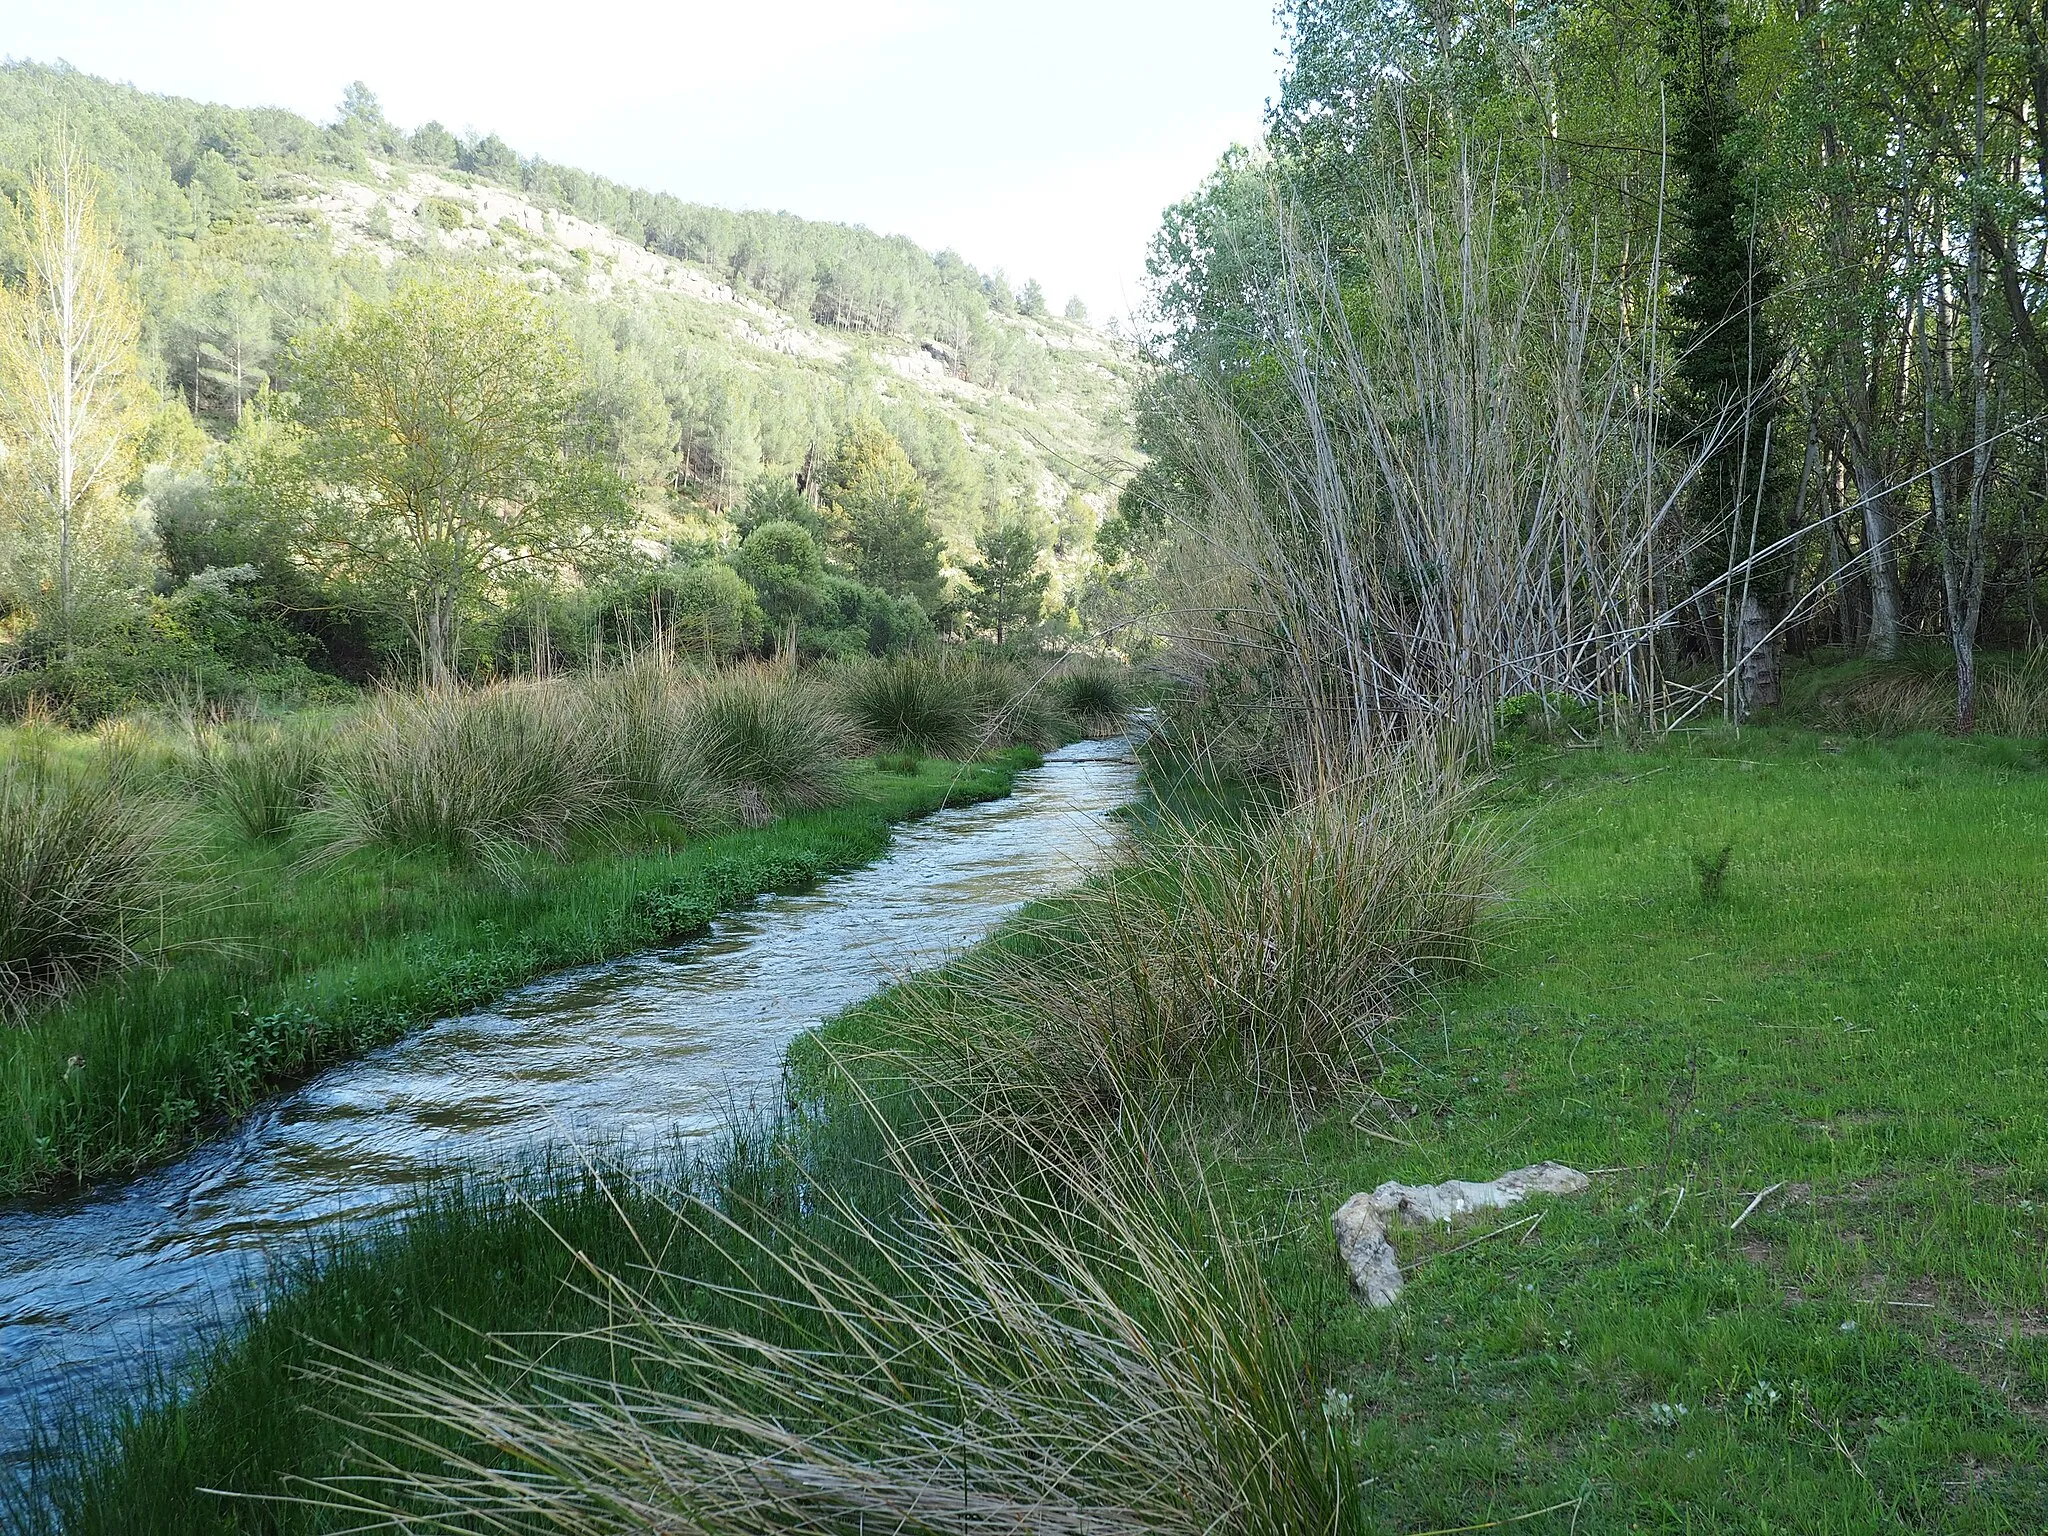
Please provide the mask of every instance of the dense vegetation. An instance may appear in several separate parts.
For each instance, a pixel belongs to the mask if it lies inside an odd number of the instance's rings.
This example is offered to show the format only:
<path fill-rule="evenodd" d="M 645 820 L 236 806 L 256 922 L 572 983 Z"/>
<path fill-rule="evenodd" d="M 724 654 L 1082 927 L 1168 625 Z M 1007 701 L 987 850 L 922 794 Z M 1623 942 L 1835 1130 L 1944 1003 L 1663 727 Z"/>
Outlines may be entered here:
<path fill-rule="evenodd" d="M 173 694 L 315 702 L 376 676 L 476 677 L 551 670 L 668 638 L 718 660 L 767 653 L 786 629 L 806 656 L 895 651 L 938 634 L 1073 632 L 1088 591 L 1091 534 L 1122 455 L 1126 357 L 1117 345 L 960 262 L 855 229 L 696 208 L 511 155 L 493 138 L 445 152 L 438 126 L 402 135 L 355 89 L 335 125 L 149 96 L 63 69 L 20 63 L 0 69 L 0 188 L 16 208 L 0 270 L 14 301 L 7 309 L 8 520 L 0 532 L 0 705 L 16 714 L 32 696 L 79 725 Z M 50 436 L 29 405 L 56 340 L 45 325 L 65 260 L 91 270 L 81 332 L 97 347 L 88 484 L 54 496 L 28 448 Z M 817 569 L 762 603 L 738 544 L 770 520 L 801 524 L 818 544 Z M 439 420 L 420 403 L 449 390 L 499 398 L 483 381 L 507 367 L 505 409 Z M 435 462 L 384 463 L 387 436 L 438 443 Z M 378 412 L 402 376 L 414 409 Z"/>
<path fill-rule="evenodd" d="M 430 1190 L 408 1226 L 337 1237 L 168 1392 L 53 1454 L 23 1525 L 131 1531 L 406 1529 L 1218 1533 L 2037 1530 L 2048 1516 L 2043 974 L 2044 663 L 2040 659 L 2033 298 L 2047 201 L 2034 18 L 2022 10 L 1708 4 L 1416 7 L 1301 0 L 1263 153 L 1233 152 L 1156 242 L 1157 366 L 1141 404 L 1146 462 L 1105 527 L 1094 615 L 1149 666 L 1145 792 L 1120 855 L 1082 887 L 797 1044 L 787 1112 L 659 1178 L 581 1164 Z M 252 838 L 300 825 L 343 860 L 409 847 L 468 874 L 573 850 L 594 816 L 573 787 L 618 784 L 641 816 L 769 818 L 830 791 L 782 775 L 823 721 L 914 758 L 1049 736 L 1046 708 L 1111 725 L 1131 690 L 1099 660 L 1036 688 L 964 646 L 796 669 L 836 581 L 938 621 L 947 576 L 931 481 L 886 422 L 858 420 L 798 479 L 749 487 L 726 562 L 776 669 L 690 683 L 616 769 L 465 776 L 465 720 L 525 745 L 525 707 L 641 710 L 605 670 L 375 707 L 351 756 L 294 816 L 295 757 L 224 739 L 199 775 Z M 1370 1307 L 1332 1254 L 1331 1211 L 1386 1180 L 1479 1179 L 1549 1158 L 1587 1171 L 1581 1194 L 1398 1238 L 1399 1300 Z M 247 440 L 249 504 L 370 511 L 402 499 L 391 463 L 349 469 L 347 417 L 296 404 Z M 997 519 L 969 564 L 972 622 L 1009 640 L 1044 597 L 1027 523 Z M 548 467 L 495 499 L 508 518 L 600 453 L 557 399 Z M 114 902 L 74 973 L 34 972 L 38 996 L 136 958 Z M 407 580 L 413 612 L 464 578 L 447 558 Z M 553 670 L 552 609 L 534 605 L 526 671 Z M 358 94 L 345 130 L 388 153 L 399 143 Z M 563 527 L 593 536 L 595 472 Z M 497 149 L 432 140 L 483 176 Z M 76 867 L 120 867 L 121 838 Z"/>
<path fill-rule="evenodd" d="M 1330 471 L 1355 501 L 1438 503 L 1472 493 L 1533 537 L 1518 571 L 1458 552 L 1445 625 L 1488 634 L 1500 696 L 1533 690 L 1675 714 L 1713 707 L 1736 717 L 1776 704 L 1786 656 L 1899 656 L 1938 636 L 1950 654 L 1953 717 L 1967 730 L 1979 709 L 1976 654 L 2041 646 L 2044 368 L 2040 244 L 2048 230 L 2040 35 L 2029 6 L 1663 1 L 1525 7 L 1479 0 L 1437 8 L 1304 2 L 1286 8 L 1291 54 L 1262 158 L 1235 152 L 1167 219 L 1153 251 L 1160 343 L 1173 363 L 1146 416 L 1154 465 L 1128 495 L 1112 544 L 1143 554 L 1215 493 L 1228 466 L 1196 443 L 1185 388 L 1200 379 L 1217 411 L 1285 446 L 1254 464 L 1268 494 L 1313 503 L 1304 419 L 1341 414 L 1369 454 Z M 1396 537 L 1384 562 L 1415 570 L 1431 553 Z M 1579 635 L 1555 634 L 1568 600 Z M 1387 579 L 1390 608 L 1414 605 Z"/>

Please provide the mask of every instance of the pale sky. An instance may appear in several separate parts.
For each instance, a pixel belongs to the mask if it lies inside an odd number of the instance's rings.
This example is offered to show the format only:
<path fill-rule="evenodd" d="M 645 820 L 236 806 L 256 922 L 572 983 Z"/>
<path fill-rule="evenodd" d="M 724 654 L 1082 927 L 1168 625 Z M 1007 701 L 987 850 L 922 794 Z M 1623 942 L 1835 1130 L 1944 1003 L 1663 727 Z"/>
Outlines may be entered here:
<path fill-rule="evenodd" d="M 360 77 L 378 94 L 388 118 L 409 129 L 432 117 L 457 131 L 497 132 L 517 150 L 712 205 L 779 209 L 908 235 L 929 248 L 954 247 L 979 267 L 1042 280 L 1055 307 L 1078 291 L 1099 321 L 1139 302 L 1144 250 L 1161 210 L 1193 188 L 1229 144 L 1255 140 L 1279 67 L 1272 0 L 1046 0 L 1010 7 L 965 0 L 500 0 L 351 0 L 315 5 L 262 0 L 0 0 L 0 54 L 72 66 L 150 90 L 239 106 L 278 105 L 330 122 L 346 83 Z"/>

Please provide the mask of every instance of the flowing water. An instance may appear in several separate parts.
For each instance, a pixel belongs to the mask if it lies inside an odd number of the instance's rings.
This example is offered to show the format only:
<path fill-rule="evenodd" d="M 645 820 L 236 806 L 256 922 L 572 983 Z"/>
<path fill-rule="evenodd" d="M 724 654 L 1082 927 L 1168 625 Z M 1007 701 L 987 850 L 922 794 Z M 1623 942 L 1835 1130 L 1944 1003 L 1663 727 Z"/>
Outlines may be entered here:
<path fill-rule="evenodd" d="M 92 1408 L 173 1367 L 209 1329 L 238 1314 L 269 1257 L 301 1255 L 317 1232 L 398 1212 L 423 1177 L 511 1158 L 547 1140 L 584 1139 L 629 1147 L 719 1131 L 736 1105 L 772 1100 L 791 1037 L 888 983 L 975 940 L 1024 901 L 1071 883 L 1111 838 L 1107 815 L 1130 795 L 1135 770 L 1123 743 L 1084 743 L 1053 754 L 1005 800 L 946 811 L 899 829 L 884 860 L 795 896 L 770 896 L 719 922 L 703 941 L 566 973 L 522 989 L 494 1009 L 436 1023 L 269 1103 L 228 1137 L 159 1172 L 59 1203 L 0 1212 L 0 1462 L 22 1463 L 36 1425 Z"/>

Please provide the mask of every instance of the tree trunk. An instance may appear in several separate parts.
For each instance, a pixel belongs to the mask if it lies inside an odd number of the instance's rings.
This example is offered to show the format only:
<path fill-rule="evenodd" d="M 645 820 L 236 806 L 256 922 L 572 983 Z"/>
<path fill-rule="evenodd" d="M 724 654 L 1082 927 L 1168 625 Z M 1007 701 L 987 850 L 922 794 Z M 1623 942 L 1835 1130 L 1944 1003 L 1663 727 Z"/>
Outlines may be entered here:
<path fill-rule="evenodd" d="M 1739 660 L 1737 678 L 1739 718 L 1746 718 L 1755 709 L 1776 707 L 1780 701 L 1780 668 L 1771 618 L 1753 590 L 1742 593 L 1738 615 L 1736 642 Z"/>

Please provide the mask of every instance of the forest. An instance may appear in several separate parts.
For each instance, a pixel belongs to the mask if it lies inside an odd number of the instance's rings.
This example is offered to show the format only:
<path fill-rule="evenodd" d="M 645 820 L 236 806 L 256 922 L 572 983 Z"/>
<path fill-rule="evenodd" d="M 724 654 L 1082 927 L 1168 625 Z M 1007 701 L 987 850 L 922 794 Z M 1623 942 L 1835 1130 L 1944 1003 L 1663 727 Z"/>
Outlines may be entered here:
<path fill-rule="evenodd" d="M 0 1422 L 0 1530 L 62 1533 L 399 1532 L 1236 1536 L 1929 1531 L 1984 1536 L 2048 1529 L 2048 633 L 2048 318 L 2048 13 L 2020 1 L 1285 0 L 1280 73 L 1261 128 L 1158 217 L 1142 312 L 1099 332 L 1080 305 L 862 229 L 697 207 L 518 154 L 495 136 L 392 124 L 360 83 L 329 124 L 155 97 L 40 64 L 0 71 L 0 187 L 13 207 L 0 308 Z"/>
<path fill-rule="evenodd" d="M 1053 318 L 1040 291 L 857 229 L 695 208 L 514 155 L 496 138 L 462 146 L 435 123 L 401 134 L 357 85 L 327 128 L 281 113 L 203 107 L 24 62 L 0 73 L 0 178 L 23 213 L 10 242 L 22 337 L 56 289 L 35 286 L 53 239 L 79 241 L 79 260 L 107 263 L 90 326 L 107 368 L 86 434 L 107 460 L 63 512 L 18 520 L 8 541 L 5 697 L 80 726 L 169 695 L 313 701 L 388 675 L 497 675 L 644 646 L 653 632 L 683 634 L 712 659 L 765 654 L 793 616 L 805 655 L 892 650 L 935 632 L 1009 631 L 1022 615 L 1009 595 L 969 608 L 970 571 L 993 561 L 1006 595 L 1043 560 L 1056 629 L 1085 601 L 1091 532 L 1117 468 L 1125 359 L 1077 318 Z M 375 422 L 307 391 L 316 373 L 408 334 L 414 346 L 451 283 L 487 278 L 528 291 L 530 302 L 471 292 L 471 328 L 537 341 L 550 366 L 522 382 L 527 420 L 495 423 L 501 433 L 542 427 L 579 466 L 530 508 L 532 545 L 484 556 L 443 594 L 450 655 L 428 655 L 406 616 L 418 593 L 384 582 L 391 548 L 313 517 L 300 455 L 345 416 L 358 445 L 419 423 Z M 739 544 L 760 524 L 795 519 L 819 547 L 763 606 L 738 572 Z M 19 352 L 9 395 L 24 402 L 39 359 Z M 500 185 L 518 196 L 490 221 L 478 203 Z M 17 442 L 36 440 L 39 422 L 19 420 Z"/>

